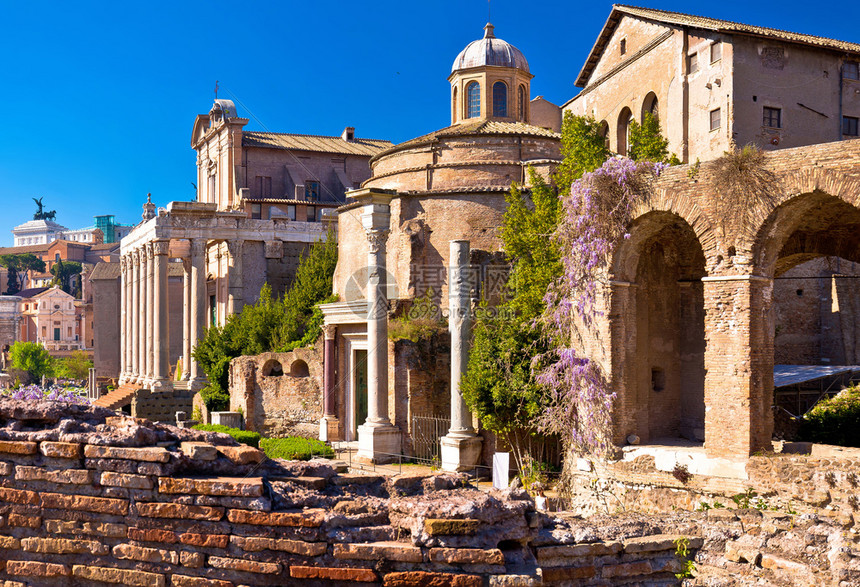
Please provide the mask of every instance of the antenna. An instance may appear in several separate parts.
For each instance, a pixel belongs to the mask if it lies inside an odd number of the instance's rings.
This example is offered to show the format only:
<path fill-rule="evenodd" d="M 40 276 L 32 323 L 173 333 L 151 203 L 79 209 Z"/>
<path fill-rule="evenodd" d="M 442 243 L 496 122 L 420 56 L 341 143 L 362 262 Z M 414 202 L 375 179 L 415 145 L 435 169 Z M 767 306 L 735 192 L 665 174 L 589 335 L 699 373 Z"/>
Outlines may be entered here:
<path fill-rule="evenodd" d="M 217 79 L 216 81 L 214 90 L 215 96 L 216 101 L 217 99 L 217 98 L 219 87 L 219 83 Z"/>

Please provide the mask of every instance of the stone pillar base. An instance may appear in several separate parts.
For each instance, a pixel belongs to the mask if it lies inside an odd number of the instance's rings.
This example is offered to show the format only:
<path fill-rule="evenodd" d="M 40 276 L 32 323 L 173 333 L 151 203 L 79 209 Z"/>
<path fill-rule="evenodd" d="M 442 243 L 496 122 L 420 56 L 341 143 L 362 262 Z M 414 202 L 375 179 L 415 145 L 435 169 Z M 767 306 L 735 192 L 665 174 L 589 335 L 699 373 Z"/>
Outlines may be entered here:
<path fill-rule="evenodd" d="M 482 448 L 482 438 L 478 436 L 453 436 L 449 434 L 440 439 L 441 449 L 441 467 L 443 471 L 457 472 L 474 470 L 475 465 L 479 464 Z"/>
<path fill-rule="evenodd" d="M 358 450 L 355 458 L 366 462 L 379 463 L 395 462 L 401 452 L 401 434 L 400 429 L 390 424 L 378 425 L 366 425 L 358 426 Z"/>
<path fill-rule="evenodd" d="M 198 378 L 199 379 L 189 379 L 189 389 L 194 392 L 198 392 L 206 386 L 208 382 L 206 379 L 202 379 Z"/>
<path fill-rule="evenodd" d="M 173 386 L 171 381 L 167 379 L 154 379 L 149 382 L 149 386 L 153 392 L 167 392 L 173 390 Z"/>
<path fill-rule="evenodd" d="M 319 439 L 324 442 L 335 441 L 341 440 L 340 435 L 340 426 L 338 418 L 332 415 L 327 415 L 320 419 L 320 426 Z"/>

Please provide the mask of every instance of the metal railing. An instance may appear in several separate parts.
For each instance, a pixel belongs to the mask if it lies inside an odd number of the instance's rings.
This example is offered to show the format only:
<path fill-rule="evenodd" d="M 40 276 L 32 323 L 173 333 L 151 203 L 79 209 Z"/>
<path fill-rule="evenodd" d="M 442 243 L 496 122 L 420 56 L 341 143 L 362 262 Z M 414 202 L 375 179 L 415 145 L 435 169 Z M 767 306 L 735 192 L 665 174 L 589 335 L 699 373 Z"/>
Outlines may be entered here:
<path fill-rule="evenodd" d="M 413 415 L 411 425 L 411 435 L 414 453 L 417 458 L 430 461 L 439 461 L 441 456 L 440 451 L 440 439 L 448 433 L 451 421 L 449 417 L 430 415 Z"/>

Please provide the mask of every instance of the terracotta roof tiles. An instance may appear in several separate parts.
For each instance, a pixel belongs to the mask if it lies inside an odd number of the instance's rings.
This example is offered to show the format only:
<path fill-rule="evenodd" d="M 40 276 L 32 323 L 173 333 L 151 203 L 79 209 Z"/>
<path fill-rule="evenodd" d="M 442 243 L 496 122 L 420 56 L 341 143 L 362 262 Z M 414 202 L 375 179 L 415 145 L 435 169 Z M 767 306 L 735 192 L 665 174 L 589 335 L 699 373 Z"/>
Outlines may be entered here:
<path fill-rule="evenodd" d="M 245 131 L 243 135 L 242 143 L 244 147 L 251 147 L 285 149 L 298 150 L 349 155 L 372 156 L 393 144 L 389 141 L 385 140 L 357 138 L 351 141 L 346 141 L 339 137 L 294 134 L 263 132 Z"/>

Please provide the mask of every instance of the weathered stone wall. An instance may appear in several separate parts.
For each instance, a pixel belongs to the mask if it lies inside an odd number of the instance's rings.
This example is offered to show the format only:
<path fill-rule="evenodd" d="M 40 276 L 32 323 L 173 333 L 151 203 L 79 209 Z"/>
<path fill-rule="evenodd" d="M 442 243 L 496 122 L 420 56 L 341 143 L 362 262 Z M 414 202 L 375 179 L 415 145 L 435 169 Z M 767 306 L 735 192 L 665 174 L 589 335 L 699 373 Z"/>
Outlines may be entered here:
<path fill-rule="evenodd" d="M 456 475 L 403 475 L 387 479 L 376 476 L 340 474 L 323 462 L 293 463 L 266 460 L 258 450 L 237 444 L 227 436 L 152 424 L 146 421 L 112 416 L 110 411 L 43 402 L 24 404 L 0 399 L 0 577 L 9 586 L 127 585 L 132 586 L 218 587 L 282 585 L 334 586 L 355 583 L 394 586 L 485 587 L 583 584 L 602 585 L 612 582 L 678 584 L 673 575 L 682 566 L 675 552 L 678 539 L 688 539 L 692 556 L 703 542 L 694 535 L 660 535 L 662 523 L 608 528 L 586 524 L 575 518 L 550 517 L 534 512 L 533 503 L 522 490 L 484 492 L 462 486 L 463 478 Z"/>
<path fill-rule="evenodd" d="M 300 436 L 311 437 L 318 436 L 320 419 L 322 415 L 323 365 L 320 345 L 310 348 L 301 348 L 285 353 L 264 353 L 260 355 L 239 357 L 230 361 L 230 411 L 240 411 L 244 414 L 245 428 L 270 437 Z"/>

